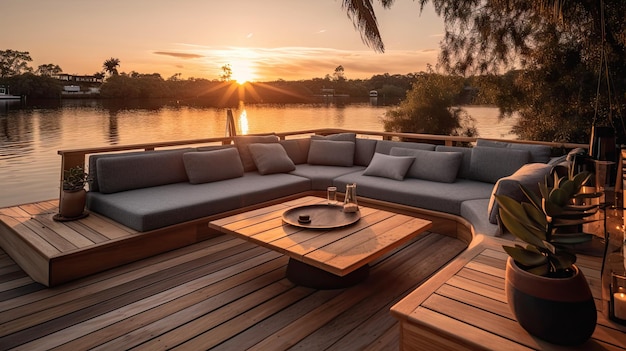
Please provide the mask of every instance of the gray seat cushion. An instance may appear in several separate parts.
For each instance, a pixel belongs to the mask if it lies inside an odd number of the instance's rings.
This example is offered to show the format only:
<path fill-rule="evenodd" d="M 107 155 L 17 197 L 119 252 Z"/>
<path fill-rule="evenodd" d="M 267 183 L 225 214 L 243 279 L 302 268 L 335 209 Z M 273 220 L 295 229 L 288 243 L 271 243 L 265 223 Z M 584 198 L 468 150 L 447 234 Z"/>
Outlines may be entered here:
<path fill-rule="evenodd" d="M 462 201 L 477 199 L 484 199 L 488 200 L 492 190 L 493 184 L 470 180 L 460 179 L 453 183 L 442 183 L 419 179 L 407 178 L 401 181 L 384 178 L 364 176 L 361 171 L 341 176 L 335 179 L 334 184 L 342 192 L 348 184 L 357 183 L 357 195 L 411 206 L 460 215 Z"/>
<path fill-rule="evenodd" d="M 147 231 L 251 205 L 289 195 L 310 190 L 310 180 L 293 175 L 281 173 L 263 176 L 255 172 L 246 172 L 243 177 L 224 180 L 217 182 L 199 184 L 179 183 L 108 194 L 89 192 L 87 205 L 90 210 L 104 215 L 133 229 L 140 231 Z"/>
<path fill-rule="evenodd" d="M 484 215 L 487 210 L 489 202 L 489 199 L 477 199 L 471 200 L 464 201 L 461 205 L 461 216 L 470 222 L 474 228 L 475 232 L 479 234 L 483 234 L 489 236 L 497 236 L 501 235 L 500 230 L 497 224 L 489 223 L 488 216 Z"/>

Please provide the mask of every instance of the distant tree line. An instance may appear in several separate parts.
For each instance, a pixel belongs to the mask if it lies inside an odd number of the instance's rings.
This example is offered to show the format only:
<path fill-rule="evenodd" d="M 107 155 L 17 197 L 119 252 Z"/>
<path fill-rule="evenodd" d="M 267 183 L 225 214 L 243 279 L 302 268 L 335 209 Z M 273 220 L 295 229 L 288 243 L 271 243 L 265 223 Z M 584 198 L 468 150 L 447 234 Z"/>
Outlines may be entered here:
<path fill-rule="evenodd" d="M 93 74 L 100 78 L 106 78 L 100 89 L 100 98 L 128 99 L 145 98 L 164 98 L 200 102 L 212 105 L 221 105 L 236 106 L 239 100 L 251 103 L 261 102 L 276 103 L 305 102 L 315 101 L 315 95 L 320 94 L 323 89 L 332 89 L 338 94 L 346 94 L 352 97 L 367 98 L 370 90 L 376 90 L 380 98 L 394 104 L 405 98 L 407 93 L 419 79 L 426 73 L 392 74 L 387 73 L 373 76 L 368 79 L 348 79 L 344 66 L 338 66 L 333 73 L 322 78 L 294 81 L 279 80 L 264 82 L 249 82 L 241 85 L 231 80 L 232 72 L 227 64 L 222 69 L 222 74 L 215 80 L 195 78 L 181 79 L 179 72 L 165 79 L 158 73 L 145 74 L 133 71 L 120 73 L 118 69 L 121 63 L 119 59 L 111 57 L 105 60 L 102 66 L 103 71 Z M 0 84 L 9 85 L 13 94 L 24 95 L 34 98 L 58 98 L 65 83 L 50 77 L 63 72 L 59 65 L 49 64 L 41 65 L 35 70 L 28 65 L 32 60 L 28 52 L 6 50 L 0 52 Z M 492 86 L 498 82 L 498 77 L 481 77 L 469 79 L 442 77 L 443 81 L 453 81 L 463 83 L 456 91 L 450 88 L 454 103 L 494 103 L 487 100 L 493 96 L 482 89 L 499 89 Z M 481 84 L 481 89 L 466 88 L 471 84 Z M 483 80 L 491 84 L 483 84 Z"/>

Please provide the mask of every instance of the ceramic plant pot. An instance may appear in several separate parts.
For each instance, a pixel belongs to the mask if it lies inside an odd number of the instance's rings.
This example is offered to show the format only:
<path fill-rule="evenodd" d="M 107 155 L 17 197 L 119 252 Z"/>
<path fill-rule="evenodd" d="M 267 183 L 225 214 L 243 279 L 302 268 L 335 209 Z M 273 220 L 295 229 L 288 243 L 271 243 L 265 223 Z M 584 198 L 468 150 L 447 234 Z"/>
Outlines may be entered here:
<path fill-rule="evenodd" d="M 71 191 L 65 190 L 61 192 L 60 204 L 59 209 L 59 215 L 63 218 L 67 219 L 76 218 L 83 216 L 84 211 L 86 202 L 86 191 L 83 189 Z"/>
<path fill-rule="evenodd" d="M 519 324 L 531 334 L 551 343 L 570 346 L 582 344 L 590 338 L 596 326 L 597 314 L 592 294 L 583 273 L 575 266 L 575 274 L 568 278 L 549 278 L 536 275 L 519 268 L 513 259 L 509 257 L 506 266 L 505 289 L 508 303 Z"/>

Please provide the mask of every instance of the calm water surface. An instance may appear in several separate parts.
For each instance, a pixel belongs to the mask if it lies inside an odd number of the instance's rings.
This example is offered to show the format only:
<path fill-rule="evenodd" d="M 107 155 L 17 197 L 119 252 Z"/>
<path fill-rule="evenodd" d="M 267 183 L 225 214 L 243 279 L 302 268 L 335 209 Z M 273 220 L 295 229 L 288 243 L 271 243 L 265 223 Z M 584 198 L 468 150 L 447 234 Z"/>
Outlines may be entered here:
<path fill-rule="evenodd" d="M 166 105 L 145 103 L 122 107 L 106 102 L 91 100 L 66 100 L 52 104 L 20 106 L 19 102 L 0 101 L 0 207 L 51 199 L 58 196 L 58 181 L 60 174 L 60 159 L 57 150 L 215 137 L 223 136 L 226 128 L 226 108 L 188 106 L 174 104 Z M 343 106 L 320 104 L 260 105 L 243 105 L 233 109 L 239 134 L 288 131 L 323 128 L 339 128 L 378 131 L 383 131 L 381 118 L 390 107 L 373 106 L 368 103 L 354 103 Z M 481 137 L 514 138 L 509 132 L 515 119 L 498 120 L 498 109 L 490 107 L 465 107 L 469 114 L 476 119 L 476 124 Z"/>

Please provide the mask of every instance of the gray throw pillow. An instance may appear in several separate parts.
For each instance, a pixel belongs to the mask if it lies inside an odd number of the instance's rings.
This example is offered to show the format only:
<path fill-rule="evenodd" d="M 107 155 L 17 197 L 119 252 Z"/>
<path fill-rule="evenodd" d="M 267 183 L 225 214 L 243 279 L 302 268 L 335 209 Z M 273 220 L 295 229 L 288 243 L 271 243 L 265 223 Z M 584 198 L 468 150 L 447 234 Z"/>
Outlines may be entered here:
<path fill-rule="evenodd" d="M 529 162 L 530 157 L 528 150 L 519 150 L 506 148 L 486 147 L 477 146 L 472 149 L 472 154 L 470 167 L 471 179 L 491 183 L 496 183 L 501 178 L 511 175 L 525 164 Z"/>
<path fill-rule="evenodd" d="M 510 176 L 499 179 L 494 186 L 490 199 L 488 209 L 489 223 L 497 224 L 499 205 L 495 199 L 495 195 L 506 195 L 520 202 L 529 202 L 520 187 L 520 184 L 539 195 L 539 183 L 543 183 L 546 175 L 550 174 L 552 167 L 551 165 L 540 163 L 531 163 L 523 166 Z"/>
<path fill-rule="evenodd" d="M 309 150 L 308 159 L 309 164 L 333 166 L 343 166 L 348 167 L 353 166 L 355 143 L 347 141 L 341 141 L 319 140 L 312 139 Z"/>
<path fill-rule="evenodd" d="M 191 184 L 199 184 L 240 177 L 244 175 L 243 167 L 236 148 L 228 148 L 213 151 L 195 152 L 190 152 L 183 154 L 183 159 L 188 178 Z"/>
<path fill-rule="evenodd" d="M 382 177 L 398 180 L 403 180 L 409 168 L 414 161 L 415 158 L 410 156 L 392 156 L 379 153 L 375 153 L 370 163 L 362 175 Z"/>
<path fill-rule="evenodd" d="M 262 135 L 260 136 L 235 136 L 234 139 L 235 147 L 236 145 L 245 172 L 252 171 L 256 169 L 255 165 L 249 150 L 248 145 L 255 143 L 279 143 L 279 138 L 275 135 Z"/>
<path fill-rule="evenodd" d="M 415 159 L 406 176 L 408 177 L 447 183 L 452 183 L 456 180 L 463 158 L 463 154 L 459 152 L 445 152 L 431 151 L 394 147 L 390 149 L 390 154 L 394 156 L 413 156 Z"/>
<path fill-rule="evenodd" d="M 288 172 L 292 171 L 296 169 L 294 162 L 289 157 L 283 146 L 277 143 L 270 143 L 266 144 L 260 143 L 256 143 L 248 146 L 258 172 L 263 175 Z"/>

